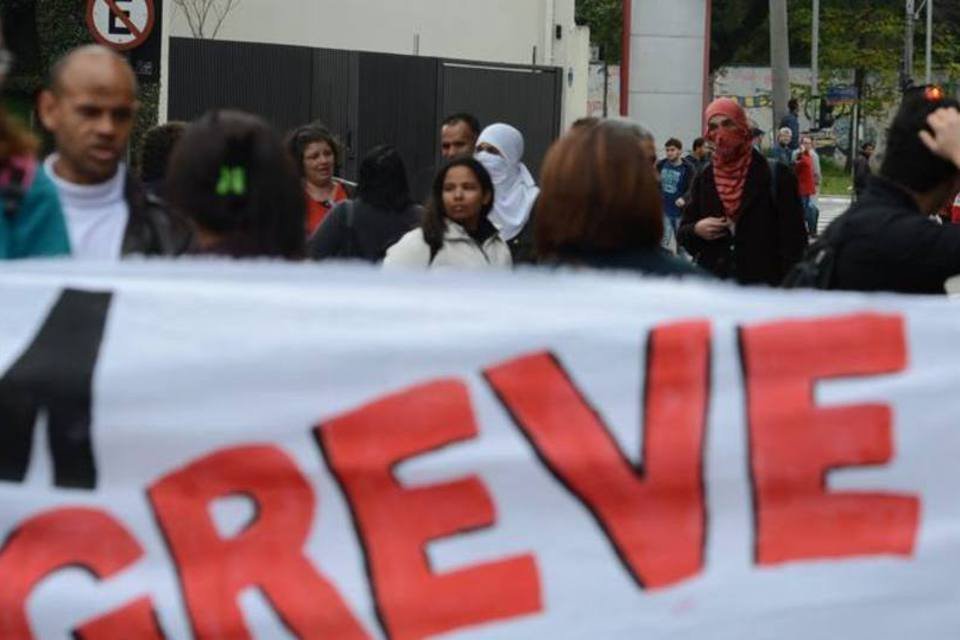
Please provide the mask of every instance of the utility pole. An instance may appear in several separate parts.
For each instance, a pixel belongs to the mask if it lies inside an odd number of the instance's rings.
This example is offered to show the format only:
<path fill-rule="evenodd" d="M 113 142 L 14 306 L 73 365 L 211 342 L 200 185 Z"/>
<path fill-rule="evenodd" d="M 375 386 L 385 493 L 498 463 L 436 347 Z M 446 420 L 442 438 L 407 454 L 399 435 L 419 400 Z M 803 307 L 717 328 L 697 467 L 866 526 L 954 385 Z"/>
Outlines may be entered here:
<path fill-rule="evenodd" d="M 932 57 L 933 41 L 933 8 L 934 0 L 926 0 L 927 17 L 926 38 L 926 75 L 925 84 L 930 85 L 933 81 Z"/>
<path fill-rule="evenodd" d="M 813 96 L 818 96 L 820 92 L 819 83 L 819 56 L 820 34 L 820 0 L 813 0 L 811 61 L 812 72 L 811 91 Z"/>
<path fill-rule="evenodd" d="M 787 0 L 769 0 L 770 10 L 771 62 L 772 74 L 774 129 L 778 127 L 782 119 L 788 113 L 788 102 L 790 98 L 790 79 L 789 40 Z"/>
<path fill-rule="evenodd" d="M 902 71 L 901 82 L 903 90 L 909 88 L 913 83 L 914 61 L 915 19 L 916 21 L 915 0 L 906 0 L 906 23 L 904 51 L 904 66 Z"/>
<path fill-rule="evenodd" d="M 820 29 L 820 0 L 813 0 L 812 28 L 811 47 L 811 95 L 815 101 L 813 119 L 816 129 L 821 128 L 820 119 L 820 106 L 821 100 L 820 96 L 819 61 Z"/>

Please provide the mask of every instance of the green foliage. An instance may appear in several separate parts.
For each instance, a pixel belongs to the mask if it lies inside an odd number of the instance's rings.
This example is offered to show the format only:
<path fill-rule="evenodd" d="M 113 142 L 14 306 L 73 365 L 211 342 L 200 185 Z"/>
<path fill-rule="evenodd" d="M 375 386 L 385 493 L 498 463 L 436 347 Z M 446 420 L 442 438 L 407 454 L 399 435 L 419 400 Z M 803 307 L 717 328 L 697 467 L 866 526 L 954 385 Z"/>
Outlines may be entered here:
<path fill-rule="evenodd" d="M 854 71 L 854 83 L 860 86 L 862 112 L 867 116 L 882 116 L 890 104 L 895 103 L 900 90 L 899 83 L 905 26 L 902 3 L 891 0 L 878 1 L 874 0 L 826 0 L 822 6 L 820 32 L 821 36 L 820 65 L 823 78 L 828 82 L 849 83 L 849 73 Z M 812 15 L 809 2 L 795 7 L 791 17 L 792 31 L 791 38 L 810 51 L 812 24 Z M 809 52 L 805 61 L 809 61 Z"/>
<path fill-rule="evenodd" d="M 50 67 L 62 56 L 75 47 L 94 42 L 86 27 L 85 14 L 86 0 L 0 0 L 0 14 L 4 19 L 4 31 L 11 35 L 11 45 L 19 60 L 13 76 L 9 78 L 4 90 L 16 105 L 27 105 L 35 91 L 43 87 Z M 133 131 L 131 157 L 138 158 L 139 145 L 143 134 L 158 121 L 159 83 L 141 83 L 139 97 L 141 108 Z"/>
<path fill-rule="evenodd" d="M 608 64 L 620 64 L 622 51 L 621 46 L 623 27 L 623 0 L 576 0 L 576 15 L 578 23 L 590 26 L 592 43 L 601 47 L 604 58 Z"/>
<path fill-rule="evenodd" d="M 158 123 L 159 95 L 160 97 L 159 83 L 141 84 L 139 94 L 140 108 L 131 136 L 131 149 L 130 154 L 131 164 L 138 173 L 143 136 L 147 131 Z"/>
<path fill-rule="evenodd" d="M 826 82 L 849 83 L 852 72 L 862 91 L 862 105 L 865 115 L 882 115 L 889 104 L 895 101 L 899 92 L 899 76 L 903 58 L 905 20 L 903 0 L 821 0 L 820 55 L 821 75 Z M 769 0 L 714 0 L 712 71 L 729 64 L 769 65 L 770 58 L 768 18 Z M 955 55 L 960 46 L 960 3 L 935 0 L 934 68 L 952 82 L 960 81 L 960 62 Z M 791 60 L 793 66 L 807 66 L 811 59 L 812 0 L 789 0 Z M 914 77 L 922 78 L 925 22 L 922 15 L 917 23 L 916 67 Z"/>
<path fill-rule="evenodd" d="M 711 46 L 711 73 L 732 64 L 769 65 L 770 61 L 769 30 L 769 7 L 768 0 L 713 0 L 712 16 L 713 20 Z"/>
<path fill-rule="evenodd" d="M 36 26 L 41 60 L 44 68 L 48 69 L 59 58 L 74 47 L 92 42 L 92 38 L 88 32 L 85 19 L 85 2 L 81 0 L 36 0 Z"/>
<path fill-rule="evenodd" d="M 822 181 L 820 187 L 820 194 L 826 196 L 850 196 L 853 190 L 851 173 L 845 169 L 843 165 L 839 164 L 832 158 L 821 156 L 821 163 Z"/>

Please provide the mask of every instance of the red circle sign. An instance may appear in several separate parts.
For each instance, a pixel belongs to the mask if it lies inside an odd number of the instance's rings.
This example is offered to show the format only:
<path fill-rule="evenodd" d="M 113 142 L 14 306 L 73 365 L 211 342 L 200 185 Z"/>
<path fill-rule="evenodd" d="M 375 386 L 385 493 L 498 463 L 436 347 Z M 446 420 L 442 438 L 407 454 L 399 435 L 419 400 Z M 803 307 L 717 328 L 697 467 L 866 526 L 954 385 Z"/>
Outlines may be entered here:
<path fill-rule="evenodd" d="M 89 31 L 97 42 L 118 51 L 125 51 L 137 48 L 146 42 L 153 30 L 155 19 L 154 0 L 87 0 L 86 20 Z"/>

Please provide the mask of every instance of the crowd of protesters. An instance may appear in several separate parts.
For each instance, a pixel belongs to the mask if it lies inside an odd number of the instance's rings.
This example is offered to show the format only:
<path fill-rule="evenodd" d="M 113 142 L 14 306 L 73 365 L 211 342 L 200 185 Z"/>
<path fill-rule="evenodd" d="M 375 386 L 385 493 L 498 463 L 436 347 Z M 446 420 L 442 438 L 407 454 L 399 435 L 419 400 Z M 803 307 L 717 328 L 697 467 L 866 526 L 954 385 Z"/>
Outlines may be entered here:
<path fill-rule="evenodd" d="M 151 130 L 142 141 L 139 177 L 124 162 L 138 107 L 136 78 L 125 59 L 106 48 L 87 45 L 71 52 L 54 65 L 38 103 L 38 117 L 55 142 L 55 150 L 40 163 L 36 139 L 4 113 L 0 117 L 0 180 L 4 209 L 0 222 L 0 259 L 68 255 L 76 259 L 111 260 L 130 255 L 217 255 L 235 258 L 268 257 L 295 260 L 357 259 L 391 268 L 513 268 L 521 265 L 626 270 L 653 276 L 727 279 L 744 285 L 795 286 L 916 293 L 942 293 L 945 279 L 960 273 L 960 226 L 938 224 L 928 217 L 954 201 L 960 186 L 960 105 L 935 87 L 908 91 L 891 128 L 883 166 L 876 177 L 868 172 L 873 147 L 865 145 L 857 162 L 856 203 L 818 238 L 817 196 L 822 173 L 812 138 L 801 136 L 795 101 L 779 132 L 772 161 L 757 149 L 758 130 L 735 100 L 718 99 L 705 110 L 703 135 L 685 157 L 681 140 L 667 139 L 660 162 L 652 133 L 627 120 L 581 119 L 550 148 L 538 180 L 526 167 L 524 134 L 506 122 L 483 127 L 471 113 L 452 114 L 441 124 L 438 160 L 428 198 L 421 204 L 411 191 L 406 164 L 397 149 L 385 143 L 366 152 L 360 163 L 356 185 L 338 176 L 344 154 L 335 133 L 318 124 L 306 124 L 283 138 L 258 116 L 229 110 L 215 110 L 191 123 L 169 123 Z"/>

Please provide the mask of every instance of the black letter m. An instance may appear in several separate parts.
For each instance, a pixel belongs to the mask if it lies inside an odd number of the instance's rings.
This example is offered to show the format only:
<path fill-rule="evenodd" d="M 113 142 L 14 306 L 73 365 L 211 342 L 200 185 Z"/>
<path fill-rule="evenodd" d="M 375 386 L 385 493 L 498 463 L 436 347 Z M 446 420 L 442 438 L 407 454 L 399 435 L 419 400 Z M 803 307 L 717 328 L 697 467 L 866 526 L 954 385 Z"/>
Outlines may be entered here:
<path fill-rule="evenodd" d="M 57 487 L 92 489 L 96 487 L 97 477 L 91 438 L 92 383 L 112 294 L 67 290 L 62 293 L 31 344 L 0 380 L 0 481 L 23 482 L 29 467 L 34 430 L 41 409 L 47 417 L 47 431 L 54 467 L 55 483 Z"/>

